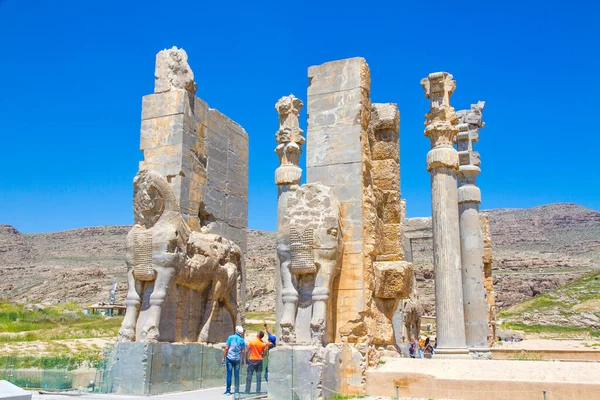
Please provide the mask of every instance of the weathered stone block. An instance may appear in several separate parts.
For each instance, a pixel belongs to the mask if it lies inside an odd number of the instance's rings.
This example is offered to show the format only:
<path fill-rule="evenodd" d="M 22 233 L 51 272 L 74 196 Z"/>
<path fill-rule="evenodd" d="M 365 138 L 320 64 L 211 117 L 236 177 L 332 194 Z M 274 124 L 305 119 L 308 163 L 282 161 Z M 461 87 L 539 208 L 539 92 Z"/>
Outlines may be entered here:
<path fill-rule="evenodd" d="M 308 96 L 326 93 L 348 90 L 356 88 L 361 88 L 370 89 L 370 74 L 368 65 L 365 59 L 360 57 L 339 60 L 328 62 L 318 66 L 311 66 L 308 70 L 309 79 Z"/>
<path fill-rule="evenodd" d="M 172 115 L 181 114 L 188 112 L 193 108 L 192 106 L 195 96 L 184 90 L 174 89 L 167 92 L 148 95 L 144 96 L 142 100 L 142 120 L 144 120 Z"/>
<path fill-rule="evenodd" d="M 322 166 L 334 164 L 338 164 L 360 162 L 362 157 L 362 148 L 360 139 L 362 128 L 358 125 L 348 126 L 335 129 L 321 128 L 316 128 L 310 131 L 307 147 L 307 167 Z"/>
<path fill-rule="evenodd" d="M 377 141 L 373 144 L 371 152 L 371 156 L 373 160 L 384 160 L 389 159 L 399 162 L 399 150 L 397 142 L 389 141 L 381 140 L 383 141 Z"/>
<path fill-rule="evenodd" d="M 404 299 L 408 298 L 412 290 L 412 282 L 413 268 L 412 263 L 401 261 L 394 261 L 378 262 L 378 261 L 373 264 L 375 272 L 375 288 L 374 295 L 379 298 L 396 299 Z"/>
<path fill-rule="evenodd" d="M 383 211 L 382 220 L 384 224 L 397 224 L 401 223 L 402 213 L 400 195 L 400 193 L 395 191 L 385 191 L 383 199 Z"/>
<path fill-rule="evenodd" d="M 195 82 L 193 73 L 188 63 L 187 53 L 182 49 L 177 49 L 175 46 L 170 49 L 165 49 L 156 54 L 155 81 L 154 93 L 166 92 L 172 89 L 184 89 L 195 95 L 197 87 Z"/>
<path fill-rule="evenodd" d="M 309 346 L 277 347 L 269 352 L 269 399 L 282 399 L 291 397 L 298 400 L 310 400 L 320 398 L 324 399 L 334 397 L 336 392 L 341 391 L 339 378 L 342 373 L 340 369 L 341 362 L 340 357 L 340 349 L 335 345 L 330 345 L 325 348 Z"/>
<path fill-rule="evenodd" d="M 374 185 L 383 190 L 391 190 L 399 192 L 400 188 L 399 171 L 399 164 L 394 160 L 389 159 L 385 160 L 374 160 L 372 163 L 371 175 Z"/>
<path fill-rule="evenodd" d="M 247 210 L 248 206 L 247 199 L 231 195 L 228 195 L 226 205 L 227 220 L 228 224 L 238 228 L 247 228 Z"/>
<path fill-rule="evenodd" d="M 387 224 L 383 226 L 383 245 L 382 254 L 399 254 L 403 255 L 402 228 L 402 224 Z"/>
<path fill-rule="evenodd" d="M 397 104 L 389 103 L 384 104 L 380 103 L 373 103 L 371 110 L 371 125 L 374 130 L 393 130 L 397 137 L 399 130 L 400 115 Z"/>

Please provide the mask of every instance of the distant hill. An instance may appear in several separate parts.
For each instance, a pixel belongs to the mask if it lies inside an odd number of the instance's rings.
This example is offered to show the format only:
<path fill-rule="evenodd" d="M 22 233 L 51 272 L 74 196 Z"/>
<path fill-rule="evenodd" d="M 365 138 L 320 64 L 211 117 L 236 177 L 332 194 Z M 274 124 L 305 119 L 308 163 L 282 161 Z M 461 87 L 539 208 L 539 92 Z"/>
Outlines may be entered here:
<path fill-rule="evenodd" d="M 581 335 L 587 332 L 596 337 L 600 337 L 600 272 L 596 272 L 577 279 L 565 285 L 515 305 L 498 314 L 498 321 L 503 329 L 513 329 L 528 332 L 536 332 L 573 333 Z"/>
<path fill-rule="evenodd" d="M 560 286 L 600 268 L 600 212 L 572 204 L 560 203 L 525 209 L 505 209 L 489 210 L 493 243 L 495 287 L 499 307 L 508 307 Z M 93 227 L 50 233 L 22 234 L 11 225 L 0 225 L 0 297 L 23 302 L 74 302 L 85 304 L 107 300 L 112 280 L 119 282 L 117 298 L 123 302 L 126 294 L 126 269 L 124 259 L 125 236 L 130 226 Z M 275 232 L 249 230 L 248 255 L 246 253 L 248 309 L 254 311 L 266 311 L 274 308 L 275 286 Z M 431 240 L 420 240 L 413 245 L 419 288 L 428 313 L 433 313 L 433 276 Z"/>
<path fill-rule="evenodd" d="M 558 287 L 600 268 L 600 212 L 570 203 L 557 203 L 524 209 L 494 209 L 484 211 L 490 215 L 490 228 L 492 236 L 494 286 L 498 308 L 506 308 Z M 413 241 L 413 259 L 416 269 L 419 289 L 427 314 L 434 314 L 433 258 L 432 253 L 432 239 Z"/>

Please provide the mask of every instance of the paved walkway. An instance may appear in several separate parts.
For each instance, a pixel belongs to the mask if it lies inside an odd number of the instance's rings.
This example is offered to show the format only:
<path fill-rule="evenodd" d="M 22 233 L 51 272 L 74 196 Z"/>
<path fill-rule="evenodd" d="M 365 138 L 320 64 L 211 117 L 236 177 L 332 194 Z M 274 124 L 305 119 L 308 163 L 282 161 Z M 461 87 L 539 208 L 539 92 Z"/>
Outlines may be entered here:
<path fill-rule="evenodd" d="M 33 395 L 32 400 L 65 400 L 69 399 L 96 400 L 129 400 L 145 398 L 150 398 L 153 400 L 215 400 L 224 399 L 233 400 L 239 397 L 232 395 L 227 396 L 223 394 L 225 387 L 220 388 L 205 389 L 196 391 L 181 392 L 154 396 L 136 396 L 120 395 L 106 394 L 56 395 L 41 395 L 36 392 Z M 248 400 L 252 399 L 261 398 L 256 394 L 241 395 L 240 399 Z"/>

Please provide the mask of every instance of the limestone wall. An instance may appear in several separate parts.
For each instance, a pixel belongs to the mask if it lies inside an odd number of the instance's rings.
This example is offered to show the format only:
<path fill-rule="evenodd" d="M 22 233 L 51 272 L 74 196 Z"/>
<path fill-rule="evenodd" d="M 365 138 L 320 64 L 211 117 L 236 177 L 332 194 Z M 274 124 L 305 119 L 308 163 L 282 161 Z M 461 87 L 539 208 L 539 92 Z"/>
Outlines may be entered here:
<path fill-rule="evenodd" d="M 347 336 L 361 337 L 367 334 L 360 314 L 365 310 L 364 291 L 363 226 L 363 187 L 362 182 L 363 154 L 361 138 L 366 136 L 370 111 L 370 102 L 369 98 L 370 82 L 368 66 L 363 58 L 352 58 L 327 63 L 309 68 L 307 155 L 307 183 L 319 182 L 331 188 L 340 202 L 342 213 L 342 227 L 344 246 L 341 272 L 334 287 L 331 305 L 336 312 L 336 342 L 341 341 L 340 330 Z"/>
<path fill-rule="evenodd" d="M 412 265 L 403 261 L 404 257 L 401 217 L 399 155 L 399 114 L 396 104 L 370 104 L 370 69 L 363 58 L 351 58 L 309 67 L 307 155 L 307 183 L 319 182 L 332 188 L 341 205 L 343 241 L 344 245 L 341 272 L 335 283 L 330 307 L 336 311 L 335 341 L 383 344 L 395 342 L 391 320 L 399 300 L 408 297 L 412 283 Z"/>
<path fill-rule="evenodd" d="M 195 96 L 196 86 L 185 52 L 174 48 L 158 52 L 155 76 L 155 93 L 143 97 L 140 147 L 144 157 L 140 164 L 140 170 L 145 169 L 156 171 L 165 177 L 172 188 L 185 221 L 193 231 L 200 231 L 217 234 L 235 242 L 245 255 L 247 248 L 248 195 L 248 135 L 242 127 L 217 110 L 209 107 L 207 103 Z M 161 341 L 196 341 L 203 313 L 205 295 L 190 289 L 175 285 L 174 290 L 169 291 L 162 309 L 160 326 Z M 233 323 L 223 316 L 220 308 L 214 318 L 216 340 L 224 340 L 228 333 L 233 332 Z M 239 319 L 244 321 L 245 285 L 245 267 L 238 286 L 238 293 L 233 295 L 238 303 Z M 142 311 L 147 303 L 152 287 L 151 283 L 146 285 L 142 302 Z M 140 320 L 144 320 L 143 310 L 140 315 Z"/>

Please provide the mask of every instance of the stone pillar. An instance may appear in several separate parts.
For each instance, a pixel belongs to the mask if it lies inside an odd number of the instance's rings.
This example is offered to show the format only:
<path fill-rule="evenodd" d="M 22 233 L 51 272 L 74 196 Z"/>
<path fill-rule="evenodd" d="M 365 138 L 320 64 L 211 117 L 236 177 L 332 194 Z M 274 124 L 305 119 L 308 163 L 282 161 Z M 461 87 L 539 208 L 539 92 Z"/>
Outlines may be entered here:
<path fill-rule="evenodd" d="M 370 71 L 365 59 L 358 57 L 330 62 L 309 68 L 307 155 L 307 183 L 319 182 L 331 188 L 339 201 L 342 211 L 343 254 L 341 273 L 334 286 L 335 290 L 331 305 L 336 314 L 335 341 L 340 342 L 343 338 L 349 342 L 368 341 L 367 330 L 362 316 L 365 311 L 364 291 L 365 287 L 365 253 L 363 247 L 363 206 L 363 144 L 367 142 L 367 133 L 371 109 L 369 94 L 370 88 Z"/>
<path fill-rule="evenodd" d="M 466 343 L 471 353 L 479 356 L 490 357 L 490 350 L 487 344 L 487 306 L 486 293 L 483 281 L 484 277 L 483 268 L 483 256 L 484 248 L 478 208 L 481 201 L 481 191 L 476 185 L 476 178 L 480 171 L 480 163 L 479 154 L 473 150 L 473 143 L 478 140 L 478 128 L 485 126 L 481 119 L 481 112 L 485 103 L 480 101 L 477 105 L 472 105 L 470 110 L 464 110 L 457 113 L 459 120 L 458 128 L 459 132 L 456 139 L 460 165 L 458 175 L 458 196 L 460 225 L 461 259 L 462 269 Z"/>
<path fill-rule="evenodd" d="M 275 108 L 279 114 L 279 128 L 276 134 L 277 146 L 275 150 L 279 158 L 280 164 L 275 173 L 275 182 L 278 187 L 278 237 L 285 234 L 282 223 L 287 207 L 287 201 L 292 187 L 300 185 L 302 170 L 299 166 L 299 161 L 302 151 L 301 147 L 305 142 L 302 131 L 299 126 L 299 115 L 304 103 L 292 94 L 280 98 L 276 103 Z M 296 294 L 282 294 L 281 267 L 281 260 L 278 260 L 278 266 L 276 270 L 276 327 L 277 337 L 281 337 L 281 332 L 279 324 L 283 310 L 283 295 L 295 296 L 294 302 L 298 300 Z"/>
<path fill-rule="evenodd" d="M 425 96 L 430 99 L 430 110 L 426 117 L 425 135 L 431 139 L 431 149 L 427 155 L 427 169 L 431 176 L 432 198 L 432 213 L 435 283 L 437 340 L 436 357 L 463 357 L 468 354 L 465 335 L 459 229 L 457 181 L 456 175 L 459 164 L 458 154 L 452 145 L 458 132 L 456 114 L 450 104 L 450 97 L 456 86 L 451 74 L 444 72 L 433 73 L 420 81 L 425 91 Z"/>
<path fill-rule="evenodd" d="M 495 342 L 496 334 L 496 316 L 495 293 L 493 284 L 492 267 L 492 245 L 489 215 L 485 213 L 479 213 L 483 239 L 483 262 L 484 284 L 487 296 L 488 316 L 487 320 L 488 322 L 488 345 L 490 346 Z"/>
<path fill-rule="evenodd" d="M 374 344 L 389 344 L 400 343 L 402 329 L 394 328 L 393 321 L 396 312 L 401 310 L 400 301 L 408 298 L 411 293 L 413 282 L 412 264 L 404 260 L 404 237 L 402 229 L 402 210 L 400 190 L 399 145 L 399 122 L 400 116 L 397 104 L 372 104 L 369 132 L 369 147 L 365 150 L 368 160 L 363 171 L 364 193 L 364 225 L 365 249 L 370 258 L 365 261 L 365 300 L 370 313 L 366 314 L 367 330 Z"/>

